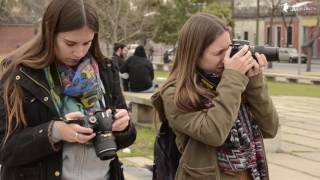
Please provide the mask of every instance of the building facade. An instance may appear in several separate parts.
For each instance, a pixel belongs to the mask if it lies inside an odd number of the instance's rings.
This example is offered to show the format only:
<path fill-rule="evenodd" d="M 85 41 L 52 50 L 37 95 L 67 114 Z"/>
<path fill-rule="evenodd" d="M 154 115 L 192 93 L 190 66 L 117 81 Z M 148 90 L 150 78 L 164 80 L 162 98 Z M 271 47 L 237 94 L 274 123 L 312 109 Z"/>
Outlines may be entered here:
<path fill-rule="evenodd" d="M 35 28 L 33 24 L 0 24 L 0 55 L 5 55 L 9 53 L 22 45 L 33 37 L 36 33 Z"/>

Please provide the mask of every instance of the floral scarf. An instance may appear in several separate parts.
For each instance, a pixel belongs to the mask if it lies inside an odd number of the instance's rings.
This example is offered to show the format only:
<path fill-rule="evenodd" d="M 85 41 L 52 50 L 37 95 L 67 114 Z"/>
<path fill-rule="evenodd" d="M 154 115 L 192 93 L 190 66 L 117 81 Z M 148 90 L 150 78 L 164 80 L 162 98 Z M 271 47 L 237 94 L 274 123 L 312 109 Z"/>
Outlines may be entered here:
<path fill-rule="evenodd" d="M 84 110 L 85 114 L 91 113 L 96 110 L 94 108 L 101 96 L 100 82 L 98 65 L 94 58 L 90 55 L 86 55 L 83 59 L 79 65 L 75 69 L 61 64 L 57 64 L 56 68 L 58 72 L 61 86 L 60 92 L 57 92 L 53 80 L 50 67 L 45 69 L 45 73 L 51 88 L 51 95 L 57 111 L 61 114 L 67 113 L 66 106 L 69 104 L 73 104 L 75 103 L 70 103 L 70 99 L 75 99 L 77 104 L 80 106 L 80 110 Z"/>

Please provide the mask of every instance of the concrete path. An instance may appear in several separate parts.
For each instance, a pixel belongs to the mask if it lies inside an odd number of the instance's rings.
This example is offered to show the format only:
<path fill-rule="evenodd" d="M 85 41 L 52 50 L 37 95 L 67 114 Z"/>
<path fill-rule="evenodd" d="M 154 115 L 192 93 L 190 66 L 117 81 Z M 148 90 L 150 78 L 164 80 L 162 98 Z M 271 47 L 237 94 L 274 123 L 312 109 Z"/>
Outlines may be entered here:
<path fill-rule="evenodd" d="M 280 97 L 273 97 L 273 100 L 281 117 L 281 152 L 277 153 L 268 154 L 268 159 L 271 179 L 280 180 L 313 180 L 320 179 L 320 98 L 295 97 L 278 96 Z"/>
<path fill-rule="evenodd" d="M 275 106 L 276 106 L 281 118 L 281 133 L 280 135 L 281 143 L 279 152 L 275 153 L 268 153 L 267 156 L 269 165 L 270 177 L 271 180 L 320 180 L 320 98 L 296 97 L 278 96 L 274 96 L 273 99 Z M 152 165 L 152 160 L 141 157 L 125 158 L 124 161 L 126 165 L 125 170 L 125 175 L 127 180 L 151 180 L 152 174 L 145 167 L 145 165 Z"/>

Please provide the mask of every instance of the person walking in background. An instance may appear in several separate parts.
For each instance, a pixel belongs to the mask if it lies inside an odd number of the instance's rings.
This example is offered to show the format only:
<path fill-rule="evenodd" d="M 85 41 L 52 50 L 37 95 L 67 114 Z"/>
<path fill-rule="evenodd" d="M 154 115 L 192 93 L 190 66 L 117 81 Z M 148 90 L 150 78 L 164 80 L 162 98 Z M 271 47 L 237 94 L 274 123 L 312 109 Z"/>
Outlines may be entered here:
<path fill-rule="evenodd" d="M 124 64 L 120 69 L 121 73 L 127 73 L 128 75 L 129 87 L 129 91 L 136 92 L 153 92 L 154 88 L 153 86 L 154 72 L 152 63 L 147 59 L 146 53 L 144 47 L 140 44 L 135 50 L 134 55 L 128 58 Z"/>
<path fill-rule="evenodd" d="M 153 46 L 150 46 L 148 56 L 148 58 L 152 63 L 153 59 L 154 50 Z"/>
<path fill-rule="evenodd" d="M 123 66 L 126 57 L 128 53 L 128 49 L 126 45 L 121 43 L 115 43 L 113 49 L 114 50 L 112 58 L 113 63 L 117 65 L 118 70 L 120 70 L 121 66 Z M 120 73 L 120 79 L 121 89 L 125 91 L 128 91 L 128 81 L 126 76 Z"/>
<path fill-rule="evenodd" d="M 16 50 L 1 62 L 0 107 L 0 138 L 1 146 L 0 150 L 1 180 L 77 180 L 81 179 L 92 180 L 114 180 L 122 177 L 114 174 L 120 169 L 116 151 L 129 146 L 136 140 L 136 130 L 134 125 L 130 120 L 125 101 L 120 88 L 118 72 L 116 66 L 102 54 L 99 44 L 99 23 L 97 13 L 91 1 L 67 0 L 52 0 L 45 11 L 42 19 L 41 30 L 33 39 Z M 100 123 L 93 129 L 88 123 L 88 116 L 93 124 L 95 119 Z M 110 108 L 113 112 L 112 116 L 108 113 Z"/>
<path fill-rule="evenodd" d="M 128 49 L 125 44 L 119 43 L 114 43 L 113 52 L 112 61 L 114 61 L 114 63 L 118 66 L 119 70 L 123 64 L 124 64 L 126 56 L 127 56 L 128 50 Z"/>
<path fill-rule="evenodd" d="M 157 109 L 160 118 L 165 116 L 176 137 L 175 142 L 181 155 L 175 176 L 175 180 L 227 180 L 231 179 L 238 180 L 265 180 L 269 179 L 266 155 L 263 144 L 263 138 L 271 138 L 276 135 L 279 124 L 278 114 L 268 93 L 266 82 L 263 76 L 263 71 L 267 64 L 267 59 L 263 54 L 255 53 L 256 61 L 246 45 L 231 57 L 231 45 L 230 33 L 226 25 L 218 17 L 204 13 L 200 13 L 190 17 L 183 26 L 179 33 L 178 44 L 173 68 L 167 80 L 152 99 L 154 104 L 160 104 Z"/>

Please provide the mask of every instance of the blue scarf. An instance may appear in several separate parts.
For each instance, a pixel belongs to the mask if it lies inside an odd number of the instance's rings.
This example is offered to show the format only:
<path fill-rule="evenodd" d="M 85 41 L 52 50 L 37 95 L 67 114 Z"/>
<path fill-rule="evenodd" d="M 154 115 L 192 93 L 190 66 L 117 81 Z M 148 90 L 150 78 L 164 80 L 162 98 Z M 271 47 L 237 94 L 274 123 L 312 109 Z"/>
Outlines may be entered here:
<path fill-rule="evenodd" d="M 89 54 L 82 59 L 80 64 L 76 68 L 72 68 L 61 64 L 57 65 L 57 68 L 61 85 L 61 93 L 59 94 L 56 90 L 51 73 L 50 66 L 45 69 L 45 73 L 49 83 L 51 90 L 51 95 L 57 111 L 61 114 L 60 115 L 70 112 L 79 110 L 87 114 L 94 112 L 98 99 L 102 96 L 102 92 L 100 88 L 100 79 L 98 65 L 94 58 Z"/>

